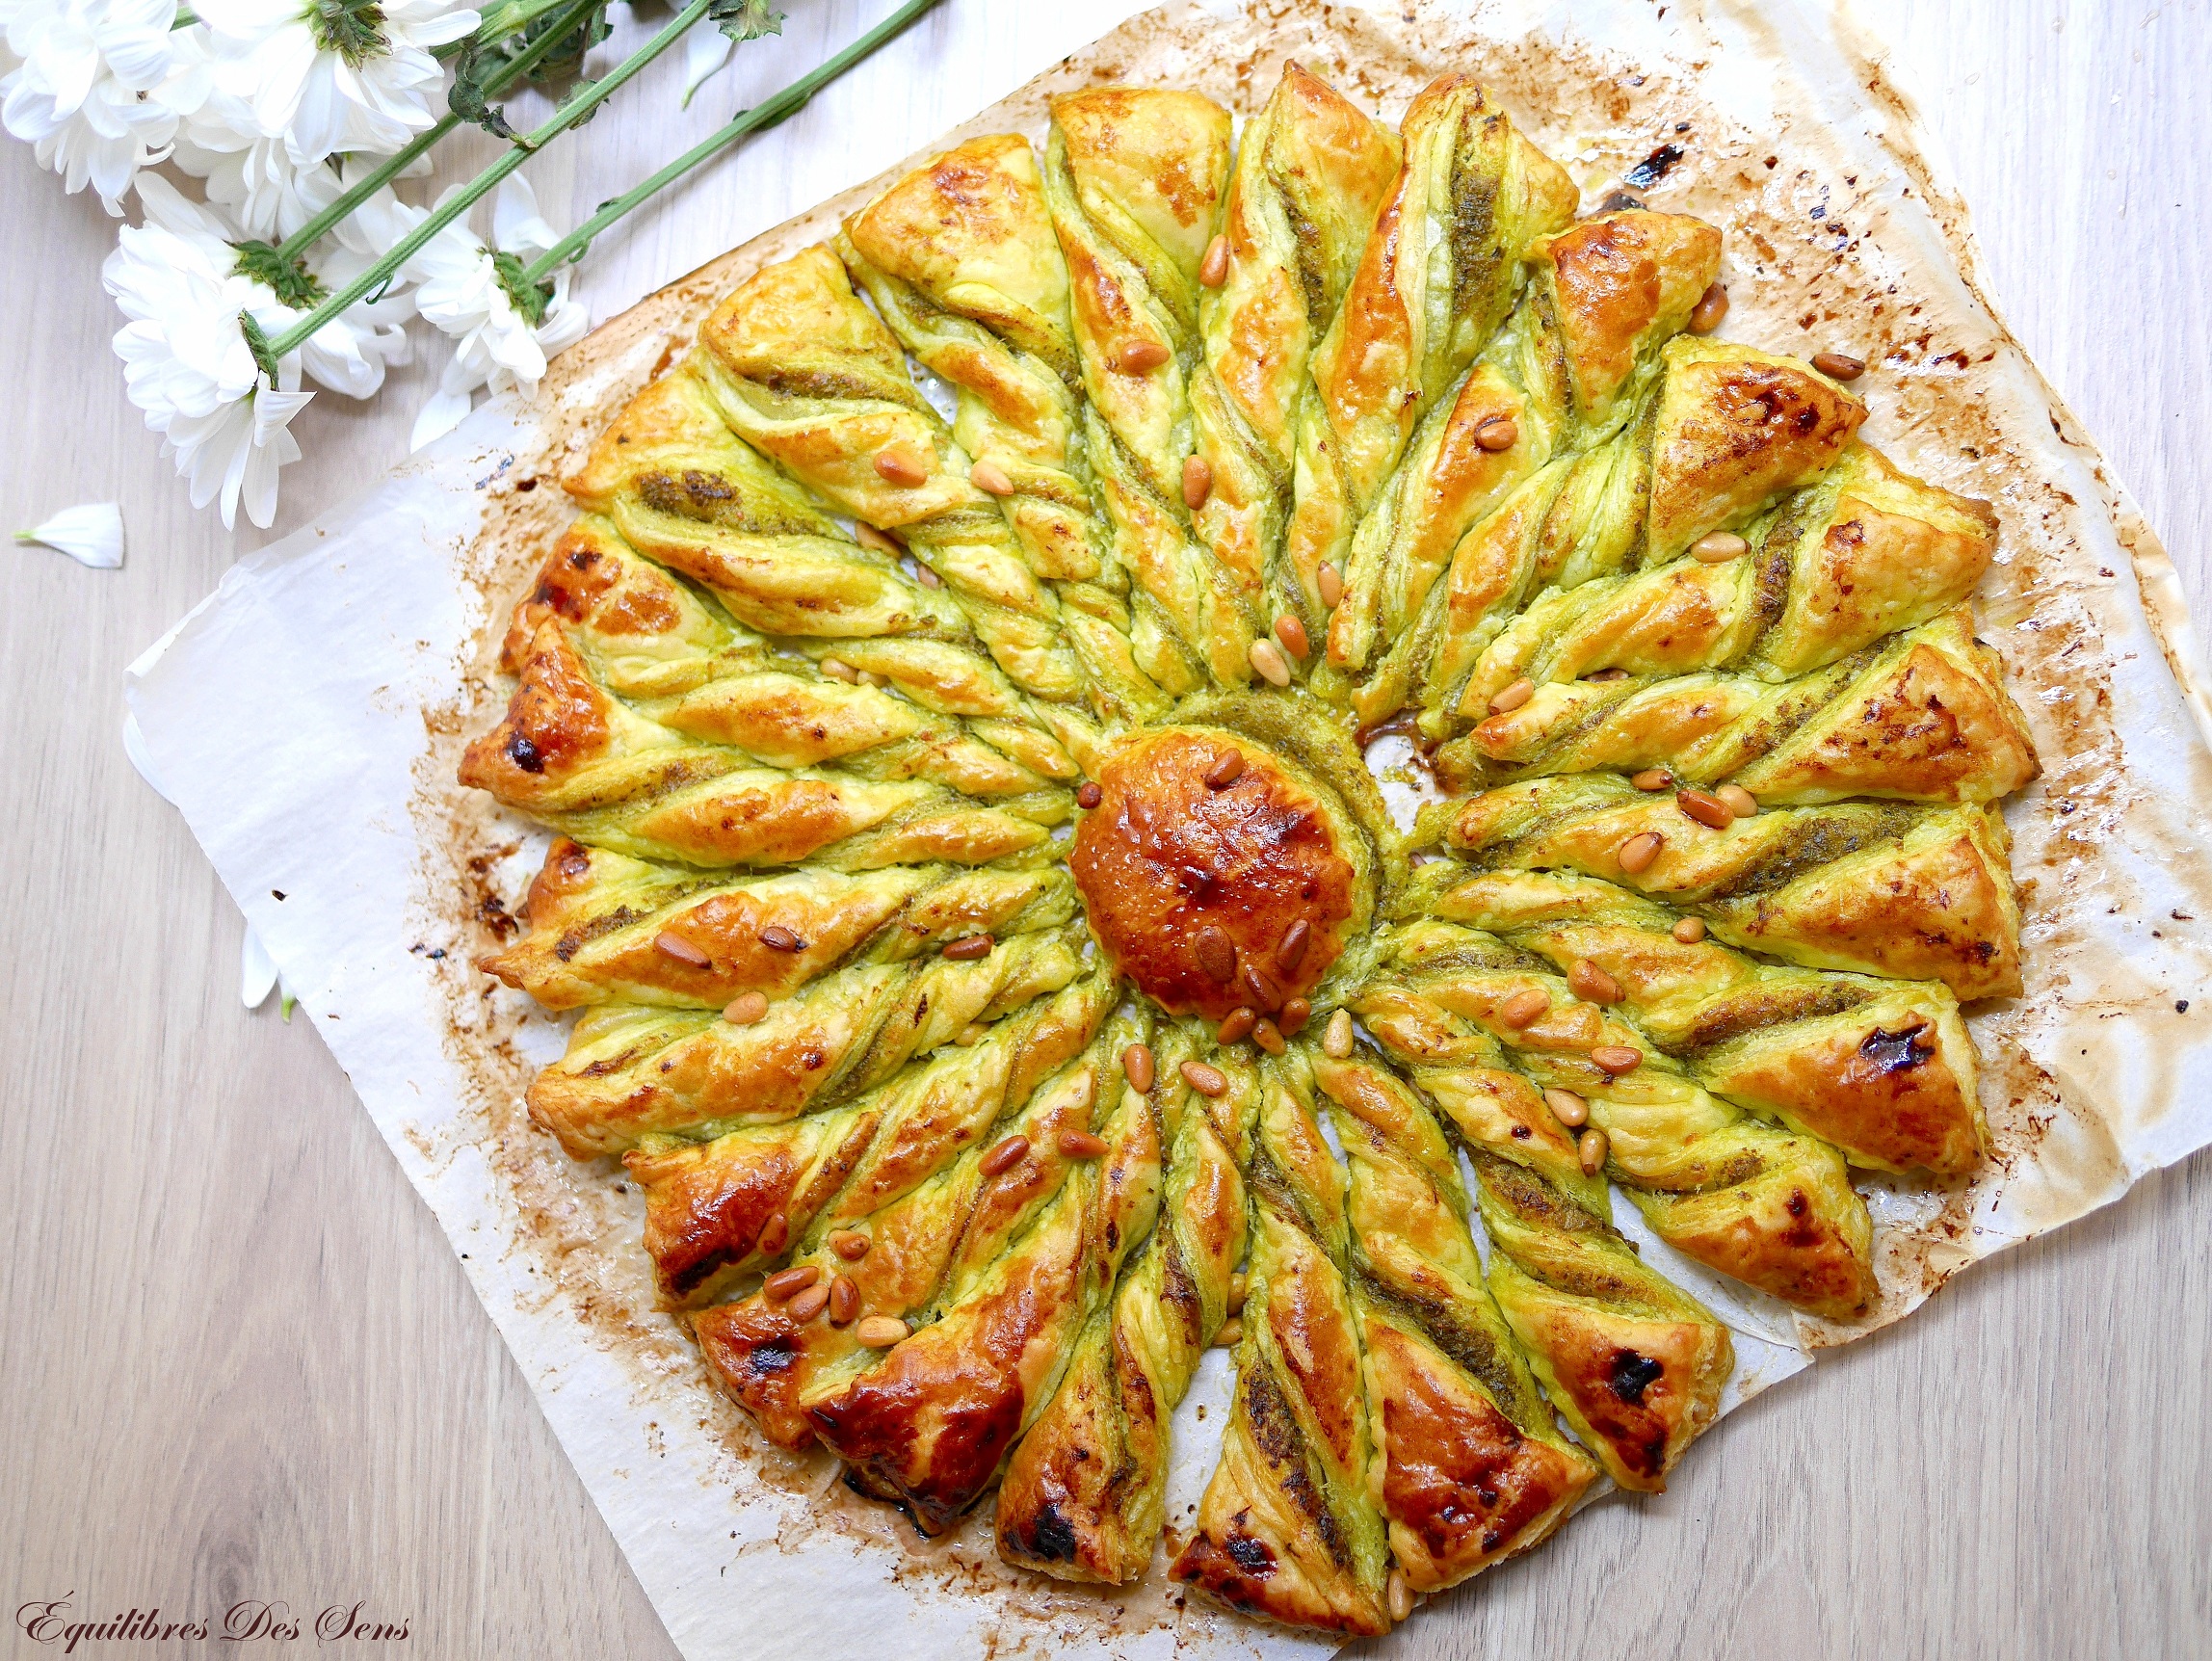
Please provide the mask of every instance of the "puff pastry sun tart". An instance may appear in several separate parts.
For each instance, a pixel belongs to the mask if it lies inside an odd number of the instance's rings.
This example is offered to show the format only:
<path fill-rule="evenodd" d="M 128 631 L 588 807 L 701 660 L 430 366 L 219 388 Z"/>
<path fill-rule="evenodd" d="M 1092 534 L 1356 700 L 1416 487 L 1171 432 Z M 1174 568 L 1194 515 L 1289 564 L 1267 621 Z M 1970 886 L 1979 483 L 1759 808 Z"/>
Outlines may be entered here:
<path fill-rule="evenodd" d="M 1541 1542 L 1604 1484 L 1654 1491 L 1716 1415 L 1735 1356 L 1686 1270 L 1843 1322 L 1878 1292 L 1862 1173 L 1918 1185 L 1970 1174 L 1987 1149 L 1964 1005 L 2019 989 L 2019 925 L 1998 804 L 2035 775 L 2036 755 L 1970 611 L 1996 520 L 1875 450 L 1851 385 L 1801 361 L 1698 334 L 1723 236 L 1695 218 L 1632 208 L 1577 219 L 1577 189 L 1473 80 L 1445 75 L 1390 129 L 1296 65 L 1248 123 L 1191 92 L 1100 88 L 1057 99 L 1046 139 L 975 138 L 896 183 L 825 244 L 752 274 L 613 424 L 567 485 L 581 512 L 514 612 L 503 644 L 514 698 L 461 776 L 555 832 L 518 937 L 484 966 L 575 1024 L 529 1093 L 533 1115 L 577 1159 L 619 1158 L 641 1196 L 656 1281 L 721 1385 L 782 1446 L 823 1445 L 929 1534 L 988 1505 L 1003 1556 L 1040 1574 L 1118 1585 L 1164 1569 L 1237 1611 L 1347 1636 L 1383 1632 L 1427 1595 Z M 1215 1473 L 1191 1514 L 1166 1515 L 1174 1409 L 1216 1346 L 1237 1380 Z M 1446 800 L 1394 826 L 1359 746 L 1382 723 L 1413 736 Z"/>

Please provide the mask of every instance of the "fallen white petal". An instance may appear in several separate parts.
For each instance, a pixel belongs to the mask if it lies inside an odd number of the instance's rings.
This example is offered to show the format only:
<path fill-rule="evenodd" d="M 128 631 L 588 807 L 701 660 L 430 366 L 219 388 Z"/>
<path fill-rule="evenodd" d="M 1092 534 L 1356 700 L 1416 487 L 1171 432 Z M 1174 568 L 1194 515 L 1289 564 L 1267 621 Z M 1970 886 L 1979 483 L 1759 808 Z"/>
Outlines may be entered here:
<path fill-rule="evenodd" d="M 455 429 L 470 412 L 473 395 L 471 391 L 450 391 L 442 389 L 433 395 L 418 413 L 410 433 L 409 452 L 418 451 Z"/>
<path fill-rule="evenodd" d="M 118 568 L 124 560 L 124 531 L 119 506 L 114 503 L 84 504 L 63 510 L 38 527 L 14 533 L 18 541 L 39 543 L 64 553 L 91 568 Z"/>
<path fill-rule="evenodd" d="M 255 1010 L 263 1005 L 277 983 L 278 969 L 250 925 L 244 935 L 241 952 L 241 998 L 245 1009 Z"/>

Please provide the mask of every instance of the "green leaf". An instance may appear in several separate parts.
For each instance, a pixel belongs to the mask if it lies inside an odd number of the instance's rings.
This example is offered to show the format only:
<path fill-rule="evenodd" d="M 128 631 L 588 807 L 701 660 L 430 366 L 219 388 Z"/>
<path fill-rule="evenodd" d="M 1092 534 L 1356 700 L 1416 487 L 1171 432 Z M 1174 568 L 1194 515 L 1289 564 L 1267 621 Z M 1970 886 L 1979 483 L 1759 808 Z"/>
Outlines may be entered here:
<path fill-rule="evenodd" d="M 739 43 L 772 35 L 779 35 L 786 14 L 773 10 L 768 0 L 715 0 L 707 12 L 707 17 L 734 41 Z"/>

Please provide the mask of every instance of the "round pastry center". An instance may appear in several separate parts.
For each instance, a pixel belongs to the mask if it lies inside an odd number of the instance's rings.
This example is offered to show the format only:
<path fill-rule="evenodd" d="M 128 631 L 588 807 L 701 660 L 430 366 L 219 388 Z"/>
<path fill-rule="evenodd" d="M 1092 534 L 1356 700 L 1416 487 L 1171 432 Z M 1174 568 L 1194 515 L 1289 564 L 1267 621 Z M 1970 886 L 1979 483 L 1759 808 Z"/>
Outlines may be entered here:
<path fill-rule="evenodd" d="M 1069 863 L 1094 932 L 1116 967 L 1164 1010 L 1219 1020 L 1241 1008 L 1268 1017 L 1309 991 L 1341 951 L 1341 929 L 1354 910 L 1355 868 L 1342 851 L 1315 786 L 1266 748 L 1225 730 L 1171 729 L 1140 737 L 1116 751 L 1095 776 L 1101 797 L 1077 829 Z"/>

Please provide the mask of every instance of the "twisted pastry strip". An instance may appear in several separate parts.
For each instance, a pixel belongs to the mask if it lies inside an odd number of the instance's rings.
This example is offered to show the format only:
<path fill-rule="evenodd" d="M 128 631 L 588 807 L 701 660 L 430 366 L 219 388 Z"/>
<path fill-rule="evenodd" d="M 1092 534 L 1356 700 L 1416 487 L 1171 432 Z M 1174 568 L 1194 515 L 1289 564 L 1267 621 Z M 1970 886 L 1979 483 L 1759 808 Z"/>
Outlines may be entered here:
<path fill-rule="evenodd" d="M 1350 1635 L 1380 1635 L 1390 1623 L 1385 1596 L 1390 1544 L 1379 1505 L 1380 1464 L 1363 1375 L 1359 1323 L 1350 1275 L 1345 1178 L 1320 1132 L 1311 1103 L 1312 1082 L 1300 1054 L 1296 1052 L 1263 1068 L 1262 1100 L 1247 1177 L 1251 1198 L 1250 1286 L 1237 1356 L 1238 1387 L 1219 1463 L 1200 1501 L 1193 1534 L 1172 1567 L 1172 1574 L 1242 1612 Z"/>
<path fill-rule="evenodd" d="M 1702 222 L 1668 214 L 1621 213 L 1602 216 L 1535 241 L 1525 257 L 1528 280 L 1513 312 L 1450 395 L 1435 402 L 1353 539 L 1343 601 L 1330 624 L 1330 664 L 1352 681 L 1354 706 L 1363 723 L 1382 720 L 1405 701 L 1418 668 L 1434 654 L 1449 615 L 1448 591 L 1436 588 L 1463 540 L 1507 503 L 1567 490 L 1577 450 L 1618 430 L 1655 373 L 1664 342 L 1680 329 L 1719 265 L 1720 234 Z M 1504 576 L 1517 588 L 1534 573 L 1536 540 L 1507 543 L 1524 555 Z"/>
<path fill-rule="evenodd" d="M 1314 396 L 1308 366 L 1313 345 L 1330 327 L 1399 169 L 1397 136 L 1295 63 L 1286 61 L 1277 90 L 1242 131 L 1221 228 L 1227 261 L 1220 284 L 1198 298 L 1204 354 L 1188 385 L 1196 453 L 1210 488 L 1193 518 L 1198 539 L 1264 613 L 1298 617 L 1310 642 L 1321 640 L 1327 611 L 1282 552 L 1291 506 L 1301 401 Z"/>
<path fill-rule="evenodd" d="M 903 345 L 959 395 L 953 436 L 974 462 L 971 477 L 988 478 L 1032 571 L 1054 586 L 1069 641 L 1081 658 L 1105 717 L 1144 721 L 1163 713 L 1171 700 L 1137 665 L 1127 604 L 1128 575 L 1112 557 L 1110 528 L 1098 515 L 1084 440 L 1080 370 L 1069 315 L 1067 273 L 1053 234 L 1035 158 L 1025 139 L 1005 135 L 971 140 L 905 177 L 845 224 L 836 251 Z"/>
<path fill-rule="evenodd" d="M 1592 1463 L 1558 1433 L 1517 1344 L 1488 1290 L 1468 1226 L 1467 1202 L 1453 1151 L 1431 1111 L 1394 1076 L 1376 1065 L 1313 1056 L 1314 1076 L 1348 1158 L 1353 1279 L 1362 1336 L 1365 1376 L 1382 1468 L 1382 1503 L 1393 1556 L 1415 1593 L 1438 1592 L 1540 1542 L 1562 1523 L 1598 1473 Z"/>
<path fill-rule="evenodd" d="M 871 1212 L 856 1215 L 857 1205 L 837 1209 L 870 1243 L 865 1254 L 850 1262 L 826 1245 L 830 1217 L 818 1215 L 810 1243 L 794 1254 L 793 1267 L 817 1267 L 824 1281 L 842 1274 L 854 1281 L 859 1311 L 919 1321 L 974 1288 L 1003 1251 L 1050 1206 L 1072 1164 L 1056 1147 L 1062 1133 L 1090 1131 L 1107 1061 L 1096 1040 L 1086 1053 L 1047 1077 L 1023 1103 L 1013 1102 L 987 1133 L 943 1160 L 932 1174 Z M 808 1406 L 836 1398 L 880 1358 L 848 1325 L 794 1311 L 763 1289 L 736 1303 L 718 1305 L 694 1316 L 694 1329 L 714 1377 L 779 1446 L 801 1447 L 822 1431 Z M 1022 1158 L 996 1172 L 985 1171 L 985 1154 L 1018 1136 L 1027 1146 Z"/>
<path fill-rule="evenodd" d="M 1457 707 L 1469 720 L 1480 720 L 1496 693 L 1524 676 L 1540 685 L 1613 671 L 1642 677 L 1740 667 L 1764 680 L 1780 681 L 1827 667 L 1895 632 L 1932 621 L 1956 608 L 1971 593 L 1994 552 L 1995 519 L 1988 504 L 1954 495 L 1904 474 L 1870 447 L 1855 443 L 1825 480 L 1789 497 L 1751 534 L 1751 556 L 1713 565 L 1687 562 L 1545 593 L 1534 598 L 1481 655 Z"/>
<path fill-rule="evenodd" d="M 1813 1138 L 1781 1131 L 1705 1092 L 1638 1031 L 1573 998 L 1565 979 L 1530 969 L 1529 960 L 1488 935 L 1446 923 L 1401 924 L 1382 945 L 1379 972 L 1351 1007 L 1393 1050 L 1451 1056 L 1473 1028 L 1510 1049 L 1514 1066 L 1540 1087 L 1569 1090 L 1589 1101 L 1591 1120 L 1607 1134 L 1609 1169 L 1662 1238 L 1700 1262 L 1814 1313 L 1844 1317 L 1859 1308 L 1873 1290 L 1870 1221 L 1835 1148 Z M 1523 1026 L 1508 1019 L 1507 1004 L 1533 991 L 1549 999 L 1546 1008 Z M 1634 1062 L 1618 1074 L 1592 1059 L 1593 1050 Z"/>
<path fill-rule="evenodd" d="M 846 968 L 774 1005 L 755 1024 L 737 1025 L 708 1012 L 605 1003 L 590 1010 L 574 1024 L 565 1057 L 541 1070 L 527 1094 L 532 1115 L 578 1157 L 622 1151 L 649 1132 L 690 1130 L 704 1134 L 738 1123 L 773 1122 L 848 1099 L 979 1021 L 990 1021 L 1076 980 L 1085 972 L 1080 927 L 1013 937 L 977 961 L 931 960 Z"/>
<path fill-rule="evenodd" d="M 853 290 L 844 269 L 828 247 L 816 246 L 757 273 L 729 295 L 702 324 L 696 363 L 731 429 L 841 510 L 882 530 L 891 530 L 944 584 L 1010 678 L 1036 698 L 1063 742 L 1084 743 L 1089 722 L 1077 713 L 1088 695 L 1088 683 L 1062 629 L 1058 601 L 1029 567 L 993 500 L 969 483 L 967 458 L 909 377 L 898 341 Z"/>
<path fill-rule="evenodd" d="M 1654 312 L 1630 357 L 1637 364 L 1612 405 L 1612 421 L 1633 408 L 1624 424 L 1586 450 L 1557 455 L 1476 520 L 1452 548 L 1448 578 L 1429 591 L 1428 609 L 1387 689 L 1417 685 L 1424 732 L 1444 737 L 1482 712 L 1465 681 L 1486 647 L 1531 593 L 1548 584 L 1564 592 L 1617 573 L 1668 567 L 1706 534 L 1752 524 L 1781 495 L 1826 477 L 1866 416 L 1864 406 L 1804 365 L 1745 347 L 1665 333 L 1678 321 L 1672 309 Z M 1665 292 L 1677 295 L 1718 250 L 1696 221 L 1672 220 L 1649 229 L 1670 232 L 1652 253 L 1677 276 Z M 1542 307 L 1531 307 L 1528 328 L 1508 332 L 1500 356 L 1521 356 L 1519 337 L 1543 342 Z M 1576 227 L 1554 246 L 1553 258 L 1578 253 Z M 1568 424 L 1590 431 L 1594 419 Z"/>
<path fill-rule="evenodd" d="M 1305 595 L 1317 595 L 1323 564 L 1345 575 L 1354 533 L 1374 505 L 1424 415 L 1464 371 L 1508 314 L 1519 287 L 1521 257 L 1533 239 L 1566 225 L 1579 196 L 1569 177 L 1520 134 L 1468 75 L 1447 73 L 1418 94 L 1402 122 L 1402 169 L 1333 320 L 1311 357 L 1314 394 L 1299 403 L 1296 494 L 1286 554 Z M 1351 637 L 1339 647 L 1331 620 L 1331 660 L 1341 666 L 1365 660 Z M 1347 631 L 1366 626 L 1347 617 Z"/>
<path fill-rule="evenodd" d="M 1211 1034 L 1188 1023 L 1163 1034 L 1152 1094 L 1169 1150 L 1157 1225 L 1131 1257 L 1110 1305 L 1084 1331 L 1058 1393 L 1015 1451 L 998 1490 L 995 1531 L 1002 1558 L 1060 1578 L 1119 1584 L 1137 1579 L 1148 1566 L 1164 1523 L 1170 1420 L 1224 1317 L 1230 1278 L 1247 1246 L 1246 1191 L 1237 1166 L 1257 1101 L 1257 1080 L 1249 1067 L 1224 1067 L 1230 1089 L 1214 1100 L 1196 1094 L 1178 1075 L 1179 1065 L 1212 1051 Z"/>
<path fill-rule="evenodd" d="M 987 746 L 966 747 L 949 727 L 935 745 L 921 741 L 924 725 L 894 707 L 882 713 L 908 726 L 906 765 L 884 767 L 893 777 L 871 779 L 838 768 L 764 766 L 737 746 L 698 740 L 621 702 L 598 686 L 557 620 L 541 621 L 519 667 L 519 684 L 501 722 L 464 751 L 460 781 L 572 836 L 638 857 L 710 866 L 784 864 L 806 860 L 851 871 L 935 858 L 980 864 L 1044 848 L 1050 825 L 1066 819 L 1070 798 Z M 711 687 L 677 718 L 726 734 L 737 725 L 726 704 L 718 723 Z M 777 676 L 777 689 L 826 718 L 835 699 L 790 676 Z M 996 802 L 988 808 L 929 777 L 896 777 L 902 771 L 959 780 Z"/>
<path fill-rule="evenodd" d="M 1016 1442 L 1050 1402 L 1066 1369 L 1076 1335 L 1107 1303 L 1126 1253 L 1154 1227 L 1160 1190 L 1160 1130 L 1151 1101 L 1134 1091 L 1121 1090 L 1096 1127 L 1104 1152 L 1071 1159 L 1062 1148 L 1033 1142 L 1024 1160 L 992 1179 L 997 1188 L 981 1201 L 938 1297 L 914 1333 L 832 1394 L 819 1384 L 803 1400 L 821 1440 L 847 1459 L 857 1486 L 903 1503 L 926 1535 L 946 1529 L 989 1486 Z M 1010 1184 L 1027 1184 L 1034 1195 L 1020 1220 L 998 1198 Z M 1093 1066 L 1101 1078 L 1112 1071 L 1112 1041 Z M 1117 1038 L 1132 1039 L 1143 1016 L 1118 1022 Z M 1057 1194 L 1041 1199 L 1057 1177 Z"/>
<path fill-rule="evenodd" d="M 648 1135 L 623 1159 L 646 1200 L 645 1240 L 665 1303 L 686 1306 L 713 1302 L 742 1276 L 771 1267 L 786 1254 L 816 1254 L 829 1232 L 844 1227 L 867 1233 L 870 1218 L 926 1182 L 1008 1111 L 1028 1101 L 1041 1079 L 1058 1070 L 1089 1045 L 1110 1012 L 1118 989 L 1112 977 L 1093 974 L 989 1025 L 971 1044 L 936 1051 L 848 1106 L 772 1125 L 748 1126 L 700 1143 Z"/>
<path fill-rule="evenodd" d="M 849 874 L 798 871 L 738 881 L 639 860 L 558 837 L 551 847 L 527 897 L 525 934 L 479 966 L 555 1011 L 612 1001 L 720 1010 L 747 991 L 779 999 L 841 966 L 905 962 L 959 938 L 982 934 L 1002 937 L 1066 925 L 1075 917 L 1077 899 L 1071 880 L 1059 868 L 961 870 L 941 863 Z M 693 950 L 681 956 L 659 943 L 665 935 Z"/>
<path fill-rule="evenodd" d="M 1636 678 L 1545 684 L 1516 708 L 1492 715 L 1435 755 L 1439 776 L 1462 789 L 1478 778 L 1660 767 L 1686 784 L 1734 783 L 1767 804 L 1807 804 L 1863 796 L 1925 802 L 1991 803 L 2018 790 L 2037 775 L 2038 763 L 2023 717 L 2004 688 L 1997 653 L 1974 638 L 1970 608 L 1961 604 L 1931 622 L 1871 646 L 1821 671 L 1776 685 L 1754 674 L 1704 672 L 1653 681 Z"/>
<path fill-rule="evenodd" d="M 1261 628 L 1235 575 L 1194 542 L 1183 489 L 1184 460 L 1192 453 L 1192 418 L 1186 387 L 1198 353 L 1198 270 L 1214 225 L 1230 160 L 1231 118 L 1212 100 L 1192 92 L 1106 88 L 1054 99 L 1043 186 L 1052 222 L 1066 262 L 1086 402 L 1086 444 L 1113 532 L 1115 556 L 1134 579 L 1133 634 L 1139 663 L 1163 690 L 1179 697 L 1212 679 L 1232 686 L 1250 678 L 1248 647 Z"/>
<path fill-rule="evenodd" d="M 1962 1001 L 2019 993 L 2019 922 L 2004 822 L 1993 807 L 1934 808 L 1888 803 L 1857 802 L 1760 812 L 1715 830 L 1682 813 L 1671 793 L 1645 793 L 1611 774 L 1546 778 L 1430 809 L 1419 834 L 1466 854 L 1478 869 L 1563 869 L 1604 878 L 1705 919 L 1718 938 L 1736 946 L 1811 967 L 1861 971 L 1909 981 L 1940 980 Z M 1646 833 L 1659 839 L 1651 862 L 1632 872 L 1620 862 L 1622 848 Z"/>
<path fill-rule="evenodd" d="M 1398 989 L 1390 989 L 1387 1015 L 1371 1032 L 1391 1063 L 1441 1113 L 1454 1142 L 1467 1150 L 1477 1180 L 1477 1202 L 1491 1248 L 1487 1282 L 1545 1391 L 1578 1437 L 1622 1487 L 1654 1492 L 1696 1437 L 1713 1422 L 1733 1360 L 1732 1346 L 1721 1322 L 1644 1262 L 1611 1225 L 1607 1183 L 1582 1174 L 1575 1143 L 1526 1077 L 1509 1066 L 1504 1049 L 1488 1033 Z"/>
<path fill-rule="evenodd" d="M 1401 902 L 1403 916 L 1426 915 L 1481 928 L 1612 997 L 1640 1029 L 1709 1091 L 1839 1147 L 1856 1166 L 1901 1172 L 1924 1167 L 1945 1176 L 1964 1173 L 1980 1162 L 1987 1139 L 1976 1090 L 1976 1055 L 1952 993 L 1938 983 L 1906 983 L 1760 963 L 1710 939 L 1682 940 L 1671 933 L 1680 914 L 1597 879 L 1517 873 L 1472 876 L 1436 864 Z"/>

